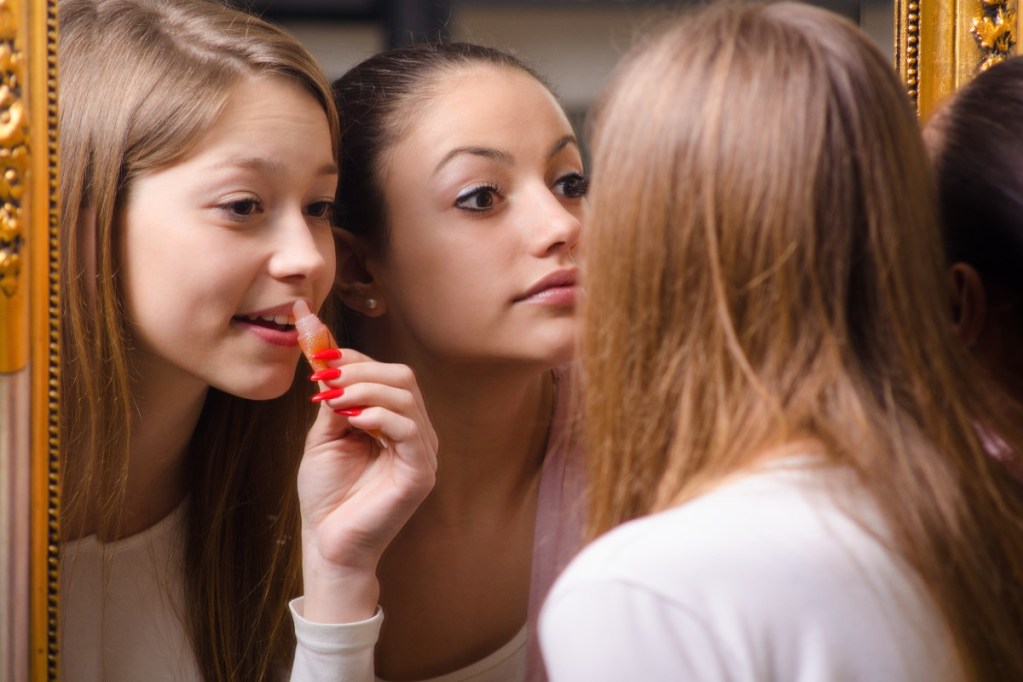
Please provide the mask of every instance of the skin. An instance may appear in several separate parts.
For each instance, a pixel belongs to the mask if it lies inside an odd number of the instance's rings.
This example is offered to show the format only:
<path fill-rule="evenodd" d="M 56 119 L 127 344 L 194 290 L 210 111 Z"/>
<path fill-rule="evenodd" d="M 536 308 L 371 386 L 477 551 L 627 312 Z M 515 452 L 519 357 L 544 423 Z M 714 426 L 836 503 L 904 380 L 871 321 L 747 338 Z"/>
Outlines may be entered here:
<path fill-rule="evenodd" d="M 584 210 L 581 157 L 568 120 L 552 95 L 532 77 L 515 69 L 478 65 L 440 75 L 426 104 L 418 107 L 407 133 L 386 153 L 381 175 L 390 230 L 385 250 L 342 232 L 347 247 L 340 259 L 339 284 L 347 305 L 366 316 L 354 325 L 355 338 L 376 357 L 409 364 L 415 371 L 443 450 L 440 482 L 384 555 L 379 571 L 386 619 L 377 651 L 377 672 L 388 680 L 419 679 L 457 669 L 488 655 L 511 639 L 526 621 L 538 481 L 553 399 L 550 370 L 571 358 L 576 337 L 576 256 Z M 535 287 L 552 275 L 559 286 Z M 364 303 L 369 296 L 379 303 L 372 310 Z"/>
<path fill-rule="evenodd" d="M 985 282 L 976 269 L 967 263 L 957 262 L 950 269 L 950 279 L 952 295 L 952 313 L 957 333 L 982 366 L 1016 399 L 1023 401 L 1023 359 L 1018 351 L 1023 343 L 1023 327 L 1020 323 L 1019 305 L 1014 305 L 1012 296 L 992 282 Z"/>
<path fill-rule="evenodd" d="M 268 338 L 261 327 L 242 316 L 264 313 L 286 314 L 299 297 L 317 308 L 327 296 L 334 271 L 334 252 L 329 222 L 337 170 L 329 152 L 329 128 L 325 114 L 313 98 L 297 85 L 280 78 L 250 76 L 235 88 L 222 114 L 185 159 L 136 179 L 129 191 L 123 218 L 124 283 L 134 348 L 131 358 L 137 379 L 133 387 L 143 419 L 134 427 L 128 489 L 131 533 L 148 527 L 170 512 L 186 495 L 181 469 L 186 443 L 195 425 L 209 385 L 248 399 L 269 399 L 285 393 L 292 380 L 300 349 L 283 334 Z"/>
<path fill-rule="evenodd" d="M 299 85 L 280 77 L 249 76 L 236 86 L 219 118 L 182 161 L 137 178 L 128 194 L 124 215 L 123 271 L 133 346 L 131 356 L 139 418 L 133 426 L 127 486 L 127 536 L 142 531 L 167 516 L 187 495 L 182 462 L 209 386 L 255 401 L 278 397 L 290 387 L 300 353 L 291 315 L 298 299 L 318 310 L 333 284 L 335 244 L 329 220 L 338 175 L 331 153 L 329 123 L 319 103 Z M 324 403 L 309 433 L 299 473 L 306 619 L 339 624 L 371 617 L 380 594 L 375 570 L 385 548 L 434 484 L 437 442 L 412 372 L 405 366 L 380 363 L 348 349 L 341 358 L 327 362 L 344 373 L 331 387 L 345 388 L 344 395 Z M 362 430 L 379 430 L 389 443 L 385 450 Z M 350 419 L 334 411 L 358 406 L 363 411 Z"/>

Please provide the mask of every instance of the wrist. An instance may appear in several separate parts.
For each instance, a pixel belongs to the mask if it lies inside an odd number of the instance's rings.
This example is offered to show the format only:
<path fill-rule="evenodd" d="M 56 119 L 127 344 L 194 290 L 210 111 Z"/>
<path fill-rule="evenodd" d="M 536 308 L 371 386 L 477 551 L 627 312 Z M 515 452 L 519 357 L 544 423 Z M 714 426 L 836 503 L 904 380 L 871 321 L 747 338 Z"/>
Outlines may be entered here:
<path fill-rule="evenodd" d="M 375 572 L 376 567 L 343 566 L 326 560 L 315 550 L 304 544 L 303 549 L 303 617 L 307 620 L 320 623 L 348 623 L 369 619 L 375 614 L 379 601 L 380 592 L 379 581 Z"/>

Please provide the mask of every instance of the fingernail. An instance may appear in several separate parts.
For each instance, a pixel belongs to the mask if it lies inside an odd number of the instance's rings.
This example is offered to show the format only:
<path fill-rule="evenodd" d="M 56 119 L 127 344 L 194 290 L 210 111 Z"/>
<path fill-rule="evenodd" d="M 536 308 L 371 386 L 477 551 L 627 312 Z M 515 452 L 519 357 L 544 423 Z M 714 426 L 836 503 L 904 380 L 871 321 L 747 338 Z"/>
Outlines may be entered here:
<path fill-rule="evenodd" d="M 327 349 L 321 350 L 314 353 L 310 356 L 312 359 L 319 360 L 323 360 L 340 359 L 342 356 L 340 349 L 334 348 L 329 348 Z"/>
<path fill-rule="evenodd" d="M 351 417 L 352 416 L 358 416 L 363 412 L 362 408 L 345 408 L 347 409 L 334 410 L 335 413 L 338 414 Z"/>
<path fill-rule="evenodd" d="M 341 370 L 338 368 L 328 368 L 326 369 L 320 370 L 314 373 L 309 377 L 311 381 L 320 381 L 331 380 L 339 378 L 341 374 Z"/>
<path fill-rule="evenodd" d="M 341 388 L 332 388 L 318 393 L 311 398 L 311 402 L 319 402 L 333 399 L 342 396 L 345 391 Z"/>

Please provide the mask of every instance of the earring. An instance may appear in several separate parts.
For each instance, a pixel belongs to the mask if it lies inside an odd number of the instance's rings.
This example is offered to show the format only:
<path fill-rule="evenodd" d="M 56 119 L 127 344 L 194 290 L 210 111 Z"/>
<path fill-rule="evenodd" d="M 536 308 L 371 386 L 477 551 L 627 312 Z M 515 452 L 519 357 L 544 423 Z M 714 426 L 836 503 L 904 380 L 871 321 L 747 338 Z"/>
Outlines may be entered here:
<path fill-rule="evenodd" d="M 377 307 L 378 303 L 376 299 L 370 297 L 366 299 L 365 304 L 368 309 L 373 310 Z"/>

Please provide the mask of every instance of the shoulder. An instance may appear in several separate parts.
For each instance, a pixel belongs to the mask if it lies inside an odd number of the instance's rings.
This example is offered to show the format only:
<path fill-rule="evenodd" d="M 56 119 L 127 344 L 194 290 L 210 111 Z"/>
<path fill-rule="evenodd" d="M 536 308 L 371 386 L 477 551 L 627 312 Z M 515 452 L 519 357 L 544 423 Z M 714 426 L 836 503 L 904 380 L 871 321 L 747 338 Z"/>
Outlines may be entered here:
<path fill-rule="evenodd" d="M 940 638 L 939 617 L 914 578 L 884 546 L 882 529 L 867 527 L 833 496 L 840 490 L 828 474 L 805 470 L 757 474 L 740 478 L 682 506 L 620 526 L 585 549 L 556 582 L 544 612 L 549 627 L 558 631 L 557 622 L 574 621 L 581 608 L 587 611 L 586 622 L 631 622 L 622 629 L 648 629 L 658 622 L 671 623 L 674 630 L 699 633 L 715 644 L 710 651 L 727 652 L 731 662 L 770 678 L 780 670 L 805 669 L 808 661 L 828 661 L 823 679 L 854 668 L 861 654 L 871 654 L 884 665 L 901 666 L 900 648 L 928 649 Z M 871 507 L 852 496 L 847 503 L 870 523 Z M 692 657 L 685 642 L 678 641 L 675 648 Z M 878 680 L 892 671 L 881 667 Z M 604 617 L 597 616 L 606 604 Z"/>

